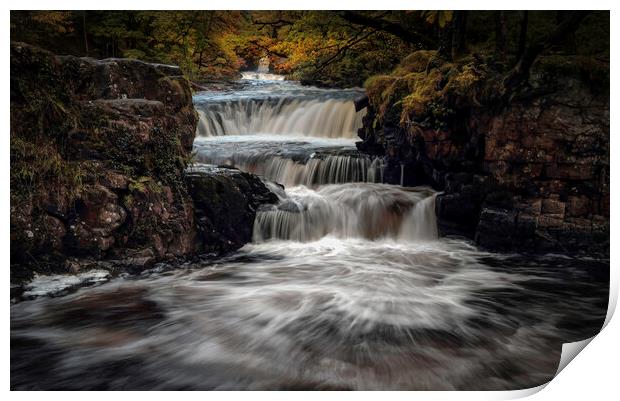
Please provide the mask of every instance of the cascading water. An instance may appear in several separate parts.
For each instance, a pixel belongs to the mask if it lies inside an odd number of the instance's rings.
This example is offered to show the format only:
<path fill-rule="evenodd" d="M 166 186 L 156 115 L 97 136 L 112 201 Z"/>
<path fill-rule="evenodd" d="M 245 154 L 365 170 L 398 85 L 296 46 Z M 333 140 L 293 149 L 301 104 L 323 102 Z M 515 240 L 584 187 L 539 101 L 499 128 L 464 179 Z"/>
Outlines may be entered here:
<path fill-rule="evenodd" d="M 357 130 L 362 126 L 363 112 L 356 112 L 352 100 L 303 96 L 296 96 L 276 98 L 242 98 L 235 101 L 222 100 L 214 96 L 196 105 L 200 118 L 198 137 L 208 137 L 230 135 L 266 134 L 294 136 L 293 135 L 332 138 L 357 138 Z"/>
<path fill-rule="evenodd" d="M 406 190 L 401 187 L 381 185 L 383 165 L 381 158 L 371 158 L 356 151 L 351 140 L 355 138 L 364 113 L 355 111 L 353 99 L 361 93 L 355 90 L 335 91 L 301 88 L 294 83 L 278 84 L 278 91 L 268 90 L 268 97 L 260 83 L 241 95 L 237 93 L 199 94 L 197 104 L 201 120 L 197 134 L 200 139 L 196 143 L 198 162 L 220 165 L 230 165 L 286 186 L 287 190 L 279 204 L 258 211 L 254 229 L 254 241 L 278 240 L 314 241 L 328 235 L 343 239 L 352 238 L 407 240 L 436 238 L 437 234 L 434 212 L 434 195 L 430 189 Z M 431 211 L 419 212 L 422 207 Z M 413 229 L 405 225 L 413 225 L 418 228 Z"/>
<path fill-rule="evenodd" d="M 170 269 L 161 264 L 137 277 L 121 278 L 59 298 L 38 298 L 11 306 L 11 388 L 16 389 L 228 389 L 495 390 L 533 387 L 548 381 L 556 371 L 562 343 L 586 338 L 596 333 L 605 316 L 607 300 L 606 286 L 597 284 L 580 263 L 592 268 L 594 262 L 575 259 L 485 253 L 461 239 L 437 239 L 434 190 L 383 184 L 383 160 L 358 154 L 353 143 L 362 114 L 354 112 L 352 101 L 360 90 L 334 91 L 303 87 L 286 81 L 244 79 L 238 91 L 197 94 L 194 99 L 200 118 L 195 146 L 198 162 L 232 166 L 264 176 L 267 185 L 278 195 L 280 203 L 257 210 L 253 242 L 232 255 L 204 262 L 192 262 Z M 32 294 L 41 294 L 57 280 L 43 280 L 33 285 Z"/>
<path fill-rule="evenodd" d="M 197 153 L 196 158 L 198 162 L 219 165 L 233 166 L 287 186 L 304 185 L 310 187 L 327 184 L 355 182 L 363 182 L 382 183 L 383 162 L 381 158 L 372 158 L 358 153 L 352 146 L 349 140 L 330 140 L 319 138 L 300 139 L 280 136 L 249 135 L 247 136 L 232 136 L 212 138 L 196 142 L 195 147 Z"/>
<path fill-rule="evenodd" d="M 434 195 L 431 190 L 408 191 L 398 187 L 375 184 L 343 184 L 322 186 L 319 190 L 314 191 L 305 187 L 296 187 L 286 192 L 279 205 L 265 207 L 257 213 L 254 229 L 254 242 L 260 242 L 270 239 L 295 240 L 305 242 L 317 240 L 328 235 L 338 238 L 359 238 L 373 240 L 388 239 L 404 241 L 432 240 L 437 238 L 437 234 L 434 207 Z"/>
<path fill-rule="evenodd" d="M 354 146 L 365 111 L 356 112 L 352 101 L 363 93 L 355 89 L 335 91 L 316 88 L 306 88 L 292 82 L 258 81 L 248 80 L 249 84 L 243 90 L 217 93 L 211 92 L 197 94 L 194 101 L 200 117 L 195 144 L 198 162 L 233 166 L 259 175 L 287 186 L 301 185 L 312 186 L 334 183 L 361 182 L 382 182 L 383 161 L 359 154 Z"/>
<path fill-rule="evenodd" d="M 284 75 L 279 75 L 266 72 L 261 72 L 257 71 L 255 72 L 247 71 L 242 73 L 242 79 L 249 80 L 273 81 L 284 81 L 285 79 Z"/>

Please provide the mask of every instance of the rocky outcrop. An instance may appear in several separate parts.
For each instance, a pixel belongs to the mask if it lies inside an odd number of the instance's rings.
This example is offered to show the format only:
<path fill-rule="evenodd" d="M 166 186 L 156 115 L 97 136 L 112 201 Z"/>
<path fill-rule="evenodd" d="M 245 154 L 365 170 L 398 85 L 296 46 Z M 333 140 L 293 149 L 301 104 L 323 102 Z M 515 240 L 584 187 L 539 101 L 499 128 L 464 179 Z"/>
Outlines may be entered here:
<path fill-rule="evenodd" d="M 431 67 L 433 58 L 426 54 L 414 54 L 409 63 L 399 67 L 393 76 L 378 79 L 369 89 L 370 107 L 360 134 L 363 141 L 357 144 L 361 150 L 385 156 L 387 163 L 385 175 L 388 182 L 399 183 L 403 171 L 405 185 L 431 185 L 444 193 L 437 197 L 436 209 L 442 234 L 466 234 L 485 247 L 498 250 L 557 251 L 569 253 L 582 252 L 608 255 L 609 246 L 609 66 L 589 60 L 557 56 L 542 58 L 535 66 L 527 89 L 518 93 L 505 105 L 493 96 L 499 74 L 485 59 L 464 60 L 459 64 Z"/>
<path fill-rule="evenodd" d="M 183 171 L 191 151 L 196 122 L 189 85 L 177 67 L 148 64 L 136 60 L 118 59 L 98 60 L 68 56 L 62 57 L 22 43 L 12 43 L 11 51 L 11 263 L 27 264 L 37 270 L 63 270 L 63 260 L 68 256 L 102 258 L 119 258 L 138 257 L 155 259 L 186 254 L 192 250 L 194 241 L 193 207 L 183 180 Z"/>
<path fill-rule="evenodd" d="M 221 251 L 233 249 L 246 240 L 253 222 L 244 208 L 237 217 L 232 205 L 248 201 L 249 191 L 258 188 L 257 179 L 245 177 L 253 188 L 243 187 L 236 181 L 206 188 L 203 194 L 192 185 L 192 194 L 197 195 L 197 220 L 210 219 L 211 235 L 207 241 L 195 224 L 194 205 L 185 180 L 185 169 L 190 162 L 197 117 L 193 106 L 190 86 L 178 67 L 146 63 L 128 59 L 96 59 L 56 55 L 22 43 L 11 43 L 11 251 L 12 279 L 21 280 L 33 272 L 76 272 L 88 264 L 79 261 L 114 260 L 144 268 L 160 260 L 195 254 L 202 251 Z M 229 248 L 216 240 L 220 231 L 232 244 Z M 221 212 L 224 205 L 210 206 L 221 201 L 229 203 L 227 214 L 208 215 Z M 240 233 L 235 236 L 233 224 L 238 224 Z"/>
<path fill-rule="evenodd" d="M 252 237 L 252 230 L 257 209 L 262 204 L 276 203 L 279 198 L 266 187 L 259 178 L 251 174 L 236 169 L 196 164 L 188 169 L 187 180 L 190 194 L 194 200 L 196 221 L 198 229 L 199 248 L 206 251 L 216 251 L 220 252 L 234 250 L 251 241 Z"/>

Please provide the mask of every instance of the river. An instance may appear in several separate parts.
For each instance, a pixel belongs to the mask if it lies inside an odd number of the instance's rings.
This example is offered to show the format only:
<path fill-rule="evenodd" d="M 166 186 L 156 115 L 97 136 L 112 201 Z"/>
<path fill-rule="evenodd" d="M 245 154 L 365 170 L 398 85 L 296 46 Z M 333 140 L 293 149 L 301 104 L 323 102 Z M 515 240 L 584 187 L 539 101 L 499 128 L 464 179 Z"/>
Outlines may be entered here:
<path fill-rule="evenodd" d="M 364 111 L 356 113 L 352 104 L 360 90 L 328 90 L 301 86 L 272 75 L 250 74 L 232 90 L 197 93 L 193 99 L 200 118 L 195 145 L 197 163 L 233 166 L 262 176 L 280 199 L 279 204 L 264 207 L 257 212 L 252 242 L 232 255 L 178 266 L 159 265 L 137 276 L 124 275 L 97 286 L 84 288 L 63 297 L 40 297 L 11 305 L 11 387 L 15 389 L 230 389 L 481 390 L 523 389 L 550 381 L 558 367 L 562 343 L 584 339 L 599 332 L 607 309 L 608 264 L 604 261 L 576 259 L 558 255 L 539 256 L 485 252 L 466 239 L 438 237 L 434 211 L 435 190 L 428 188 L 411 188 L 382 183 L 383 161 L 357 153 L 354 142 Z"/>

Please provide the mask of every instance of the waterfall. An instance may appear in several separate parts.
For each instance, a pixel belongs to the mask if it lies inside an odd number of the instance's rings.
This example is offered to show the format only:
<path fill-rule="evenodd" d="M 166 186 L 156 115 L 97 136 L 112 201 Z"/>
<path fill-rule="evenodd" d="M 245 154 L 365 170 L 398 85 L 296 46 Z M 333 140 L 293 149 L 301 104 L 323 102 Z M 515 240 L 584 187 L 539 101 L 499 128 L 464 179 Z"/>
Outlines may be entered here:
<path fill-rule="evenodd" d="M 399 240 L 428 240 L 437 238 L 436 224 L 434 214 L 434 197 L 431 190 L 420 188 L 413 190 L 405 190 L 399 187 L 377 184 L 351 184 L 327 185 L 315 191 L 304 187 L 291 188 L 278 206 L 268 206 L 260 210 L 257 214 L 254 226 L 253 241 L 260 243 L 271 239 L 288 240 L 303 242 L 314 241 L 328 235 L 340 238 L 363 238 L 372 240 L 384 238 Z"/>
<path fill-rule="evenodd" d="M 399 234 L 399 239 L 412 241 L 419 240 L 433 240 L 438 238 L 438 234 L 435 209 L 435 204 L 436 194 L 432 194 L 418 202 L 405 217 Z"/>
<path fill-rule="evenodd" d="M 201 163 L 230 166 L 261 176 L 265 179 L 279 183 L 287 187 L 302 185 L 313 187 L 329 184 L 360 182 L 381 182 L 381 170 L 383 162 L 381 158 L 373 158 L 363 155 L 318 155 L 314 153 L 307 157 L 300 160 L 294 157 L 274 154 L 270 154 L 268 150 L 256 152 L 228 152 L 224 149 L 215 146 L 211 149 L 198 152 L 197 159 Z"/>
<path fill-rule="evenodd" d="M 269 71 L 269 58 L 267 57 L 262 57 L 259 61 L 258 67 L 257 70 L 258 73 L 268 73 Z"/>
<path fill-rule="evenodd" d="M 256 71 L 256 72 L 251 71 L 241 72 L 242 75 L 242 79 L 247 80 L 251 80 L 274 81 L 285 81 L 285 75 L 272 74 L 272 73 Z"/>
<path fill-rule="evenodd" d="M 262 175 L 266 178 L 281 183 L 286 186 L 304 185 L 309 187 L 328 184 L 356 182 L 375 182 L 369 180 L 369 172 L 373 170 L 371 166 L 372 164 L 368 158 L 355 157 L 351 156 L 333 156 L 329 155 L 323 159 L 316 158 L 312 158 L 305 164 L 299 163 L 289 159 L 277 158 L 279 157 L 269 159 L 263 169 L 259 168 L 255 168 L 256 174 Z"/>
<path fill-rule="evenodd" d="M 277 100 L 267 99 L 240 99 L 236 101 L 207 103 L 196 105 L 200 118 L 198 126 L 198 135 L 208 137 L 230 135 L 264 134 L 287 135 L 296 135 L 333 138 L 356 138 L 358 129 L 362 127 L 362 119 L 365 111 L 356 112 L 352 101 L 340 99 L 313 99 L 281 98 Z"/>
<path fill-rule="evenodd" d="M 353 101 L 361 92 L 356 89 L 338 91 L 307 87 L 287 81 L 277 82 L 269 81 L 268 67 L 258 71 L 244 74 L 246 90 L 234 90 L 226 92 L 205 92 L 196 96 L 194 100 L 200 119 L 194 144 L 198 162 L 222 166 L 230 166 L 259 176 L 278 193 L 279 204 L 263 206 L 257 211 L 253 229 L 253 241 L 258 244 L 280 240 L 304 243 L 331 237 L 342 239 L 383 240 L 403 242 L 429 240 L 438 238 L 434 210 L 435 192 L 426 188 L 404 188 L 405 164 L 400 165 L 400 186 L 383 184 L 385 165 L 384 157 L 372 157 L 359 152 L 354 145 L 365 111 L 356 112 Z M 256 80 L 262 76 L 268 80 Z"/>

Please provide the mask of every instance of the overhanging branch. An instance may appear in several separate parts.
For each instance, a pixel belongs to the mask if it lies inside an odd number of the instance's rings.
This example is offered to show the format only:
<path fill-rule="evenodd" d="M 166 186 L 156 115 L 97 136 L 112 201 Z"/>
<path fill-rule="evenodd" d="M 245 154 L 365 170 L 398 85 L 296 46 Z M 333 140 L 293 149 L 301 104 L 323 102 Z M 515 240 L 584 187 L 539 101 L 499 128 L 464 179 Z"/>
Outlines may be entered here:
<path fill-rule="evenodd" d="M 524 49 L 523 53 L 515 66 L 506 76 L 504 80 L 504 87 L 507 93 L 511 89 L 518 86 L 529 78 L 530 69 L 538 56 L 544 51 L 559 43 L 569 34 L 575 31 L 583 19 L 588 15 L 588 11 L 575 11 L 569 15 L 551 32 L 528 46 Z"/>
<path fill-rule="evenodd" d="M 373 28 L 380 31 L 386 32 L 393 35 L 410 44 L 418 44 L 424 48 L 434 48 L 436 44 L 428 38 L 414 31 L 407 29 L 401 25 L 384 19 L 367 16 L 358 12 L 346 10 L 347 11 L 337 11 L 336 13 L 342 18 L 350 22 L 355 24 Z"/>

